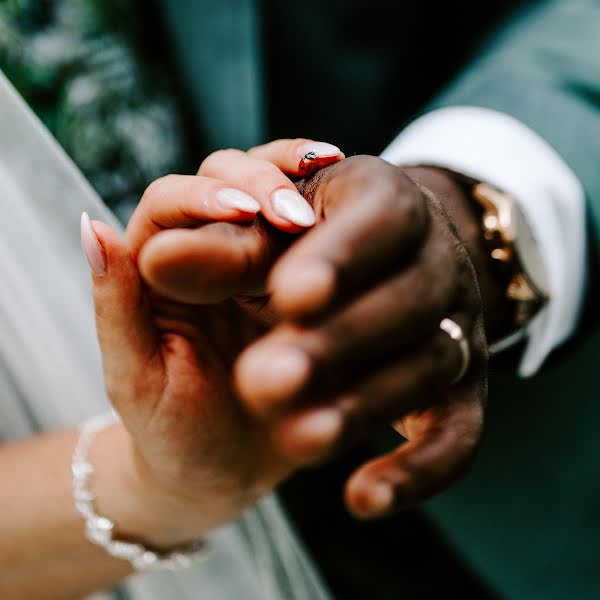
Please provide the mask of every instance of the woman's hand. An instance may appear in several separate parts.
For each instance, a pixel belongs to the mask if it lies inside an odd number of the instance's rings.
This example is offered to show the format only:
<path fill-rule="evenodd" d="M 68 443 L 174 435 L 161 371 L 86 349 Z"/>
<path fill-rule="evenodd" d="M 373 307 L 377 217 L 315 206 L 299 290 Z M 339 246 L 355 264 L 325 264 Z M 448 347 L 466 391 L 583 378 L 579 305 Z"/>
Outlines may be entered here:
<path fill-rule="evenodd" d="M 144 240 L 169 233 L 183 236 L 210 222 L 222 234 L 228 226 L 244 232 L 261 208 L 286 231 L 297 231 L 303 228 L 292 221 L 302 212 L 306 226 L 315 217 L 309 204 L 299 195 L 293 183 L 276 167 L 258 158 L 248 158 L 249 164 L 236 160 L 238 179 L 225 181 L 217 178 L 219 159 L 214 155 L 211 176 L 168 176 L 149 186 L 127 229 L 128 245 L 105 224 L 82 217 L 82 243 L 93 273 L 94 303 L 107 392 L 123 423 L 105 434 L 97 446 L 104 464 L 126 473 L 120 476 L 126 497 L 110 504 L 102 494 L 102 480 L 110 479 L 113 473 L 98 473 L 98 511 L 115 509 L 112 515 L 124 534 L 156 545 L 167 546 L 189 540 L 222 523 L 233 520 L 293 470 L 295 463 L 283 457 L 272 444 L 267 424 L 249 415 L 235 397 L 232 388 L 232 366 L 238 354 L 265 329 L 237 304 L 215 289 L 207 293 L 214 300 L 225 299 L 210 306 L 193 306 L 167 298 L 143 285 L 135 261 Z M 331 155 L 302 162 L 305 153 L 296 143 L 294 150 L 302 155 L 278 153 L 286 170 L 313 171 L 316 164 L 332 163 L 344 156 L 327 144 L 311 145 Z M 213 265 L 217 272 L 227 272 L 226 255 L 218 244 L 208 256 L 205 269 Z"/>
<path fill-rule="evenodd" d="M 143 284 L 125 243 L 105 224 L 83 218 L 82 239 L 94 271 L 93 286 L 98 338 L 102 352 L 105 381 L 109 398 L 119 413 L 124 427 L 115 428 L 99 441 L 100 464 L 111 473 L 99 471 L 97 484 L 98 508 L 116 521 L 120 534 L 157 546 L 172 546 L 199 536 L 209 529 L 235 518 L 291 471 L 290 463 L 282 458 L 271 444 L 266 426 L 248 414 L 234 397 L 231 387 L 231 367 L 238 352 L 260 333 L 243 311 L 230 301 L 204 308 L 187 306 L 152 295 Z M 107 498 L 108 489 L 100 482 L 112 478 L 121 481 L 120 498 Z"/>

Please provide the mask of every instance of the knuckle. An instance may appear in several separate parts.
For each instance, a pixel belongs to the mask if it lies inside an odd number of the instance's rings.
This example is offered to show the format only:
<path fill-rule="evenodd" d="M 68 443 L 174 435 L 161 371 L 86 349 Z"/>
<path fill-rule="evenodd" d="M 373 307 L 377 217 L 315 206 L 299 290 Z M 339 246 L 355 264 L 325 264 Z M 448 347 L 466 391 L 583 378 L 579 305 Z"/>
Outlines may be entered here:
<path fill-rule="evenodd" d="M 246 185 L 258 184 L 263 190 L 270 191 L 269 188 L 285 187 L 289 187 L 289 180 L 274 163 L 263 160 L 258 161 L 260 162 L 256 162 L 252 169 L 252 172 L 248 174 L 245 181 Z"/>
<path fill-rule="evenodd" d="M 145 190 L 140 202 L 145 204 L 152 203 L 155 201 L 159 201 L 164 197 L 165 191 L 171 187 L 177 179 L 178 176 L 174 174 L 168 174 L 153 181 Z"/>
<path fill-rule="evenodd" d="M 203 175 L 208 171 L 217 167 L 223 163 L 238 159 L 247 155 L 246 153 L 238 149 L 232 148 L 228 148 L 226 149 L 221 149 L 214 152 L 207 156 L 201 164 L 198 170 L 198 175 Z"/>
<path fill-rule="evenodd" d="M 409 274 L 399 276 L 389 287 L 389 294 L 385 296 L 389 301 L 390 306 L 394 307 L 393 315 L 397 328 L 403 331 L 408 327 L 414 332 L 419 328 L 425 333 L 433 334 L 436 330 L 440 320 L 448 311 L 448 307 L 451 302 L 451 287 L 449 283 L 435 273 L 432 265 L 425 263 L 417 265 Z"/>

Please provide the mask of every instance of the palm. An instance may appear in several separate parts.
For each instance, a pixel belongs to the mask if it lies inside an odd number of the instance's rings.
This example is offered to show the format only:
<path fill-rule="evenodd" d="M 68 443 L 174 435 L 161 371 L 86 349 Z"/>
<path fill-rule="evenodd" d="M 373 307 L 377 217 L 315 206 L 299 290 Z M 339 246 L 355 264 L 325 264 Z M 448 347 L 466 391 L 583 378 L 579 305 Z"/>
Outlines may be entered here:
<path fill-rule="evenodd" d="M 236 357 L 243 348 L 260 334 L 260 326 L 231 300 L 212 306 L 193 307 L 154 296 L 150 299 L 154 324 L 159 334 L 155 363 L 149 366 L 148 383 L 153 401 L 139 447 L 146 464 L 152 465 L 156 475 L 169 487 L 175 487 L 188 498 L 203 498 L 208 492 L 225 491 L 230 502 L 225 504 L 223 520 L 231 517 L 230 510 L 245 508 L 279 481 L 290 469 L 276 454 L 270 442 L 267 428 L 248 414 L 236 399 L 232 386 L 231 368 Z"/>

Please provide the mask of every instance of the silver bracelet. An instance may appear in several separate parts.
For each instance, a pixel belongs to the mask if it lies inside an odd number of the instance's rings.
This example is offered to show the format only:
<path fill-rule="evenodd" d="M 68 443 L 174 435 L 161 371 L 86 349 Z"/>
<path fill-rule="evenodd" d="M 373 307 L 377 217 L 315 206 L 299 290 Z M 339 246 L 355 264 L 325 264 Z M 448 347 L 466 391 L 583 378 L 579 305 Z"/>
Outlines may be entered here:
<path fill-rule="evenodd" d="M 93 417 L 79 425 L 80 434 L 73 453 L 71 466 L 73 493 L 75 508 L 84 519 L 86 538 L 91 542 L 104 548 L 108 554 L 119 559 L 128 560 L 137 571 L 175 570 L 188 567 L 205 558 L 207 554 L 206 542 L 201 539 L 193 542 L 182 548 L 163 553 L 157 553 L 137 543 L 127 542 L 113 538 L 115 526 L 113 521 L 96 513 L 94 507 L 95 496 L 90 492 L 88 485 L 94 473 L 94 467 L 88 460 L 88 451 L 93 440 L 98 433 L 117 422 L 117 417 L 113 412 Z"/>

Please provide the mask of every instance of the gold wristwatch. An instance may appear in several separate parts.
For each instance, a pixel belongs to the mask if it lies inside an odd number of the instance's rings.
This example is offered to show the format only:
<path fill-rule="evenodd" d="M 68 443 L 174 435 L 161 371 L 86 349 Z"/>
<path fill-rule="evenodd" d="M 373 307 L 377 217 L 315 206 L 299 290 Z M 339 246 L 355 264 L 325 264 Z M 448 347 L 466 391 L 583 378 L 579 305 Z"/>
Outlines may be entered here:
<path fill-rule="evenodd" d="M 470 195 L 481 210 L 484 241 L 495 267 L 506 282 L 506 298 L 514 305 L 514 325 L 518 328 L 523 327 L 539 310 L 549 298 L 548 276 L 537 244 L 530 228 L 516 201 L 509 195 L 487 184 L 470 180 Z"/>

